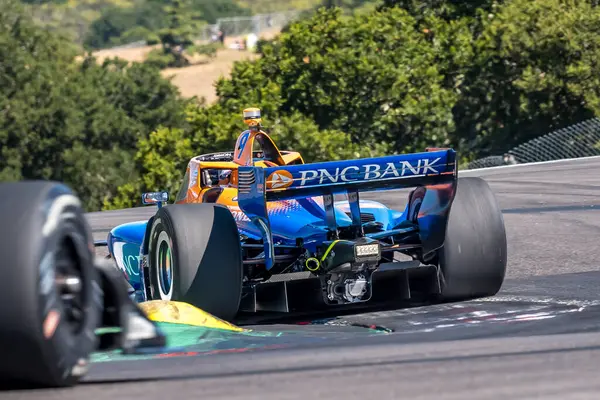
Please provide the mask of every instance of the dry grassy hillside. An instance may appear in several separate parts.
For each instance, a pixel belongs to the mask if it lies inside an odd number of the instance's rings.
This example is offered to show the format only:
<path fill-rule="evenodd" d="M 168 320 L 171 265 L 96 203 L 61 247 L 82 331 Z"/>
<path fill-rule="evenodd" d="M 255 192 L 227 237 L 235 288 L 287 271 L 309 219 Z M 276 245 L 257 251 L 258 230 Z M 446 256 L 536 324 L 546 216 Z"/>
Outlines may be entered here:
<path fill-rule="evenodd" d="M 166 69 L 162 71 L 163 76 L 168 77 L 172 77 L 172 81 L 180 90 L 183 96 L 188 97 L 196 96 L 205 98 L 208 103 L 214 102 L 217 99 L 214 84 L 214 82 L 222 76 L 228 76 L 233 66 L 234 62 L 249 59 L 256 59 L 258 55 L 248 51 L 241 51 L 228 48 L 228 46 L 237 40 L 242 39 L 237 37 L 226 38 L 225 45 L 225 49 L 219 50 L 216 57 L 208 62 L 201 58 L 194 59 L 199 63 L 188 67 L 180 68 Z M 144 46 L 146 47 L 134 48 L 108 49 L 95 52 L 94 55 L 98 58 L 98 62 L 102 62 L 106 58 L 118 57 L 133 62 L 142 62 L 154 46 Z M 277 35 L 278 31 L 274 30 L 272 31 L 267 31 L 260 35 L 263 39 L 270 39 Z"/>

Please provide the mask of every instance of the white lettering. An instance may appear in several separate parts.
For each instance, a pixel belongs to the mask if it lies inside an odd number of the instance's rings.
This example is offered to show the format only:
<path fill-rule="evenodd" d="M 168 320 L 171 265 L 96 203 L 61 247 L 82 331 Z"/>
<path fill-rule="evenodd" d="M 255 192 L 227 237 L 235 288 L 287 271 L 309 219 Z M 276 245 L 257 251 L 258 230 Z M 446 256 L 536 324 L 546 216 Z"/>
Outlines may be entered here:
<path fill-rule="evenodd" d="M 318 172 L 313 170 L 308 170 L 306 171 L 301 171 L 301 181 L 300 186 L 304 186 L 307 180 L 311 180 L 317 177 L 318 176 Z M 311 174 L 311 176 L 307 176 L 310 174 Z"/>
<path fill-rule="evenodd" d="M 357 166 L 349 166 L 342 169 L 336 168 L 335 171 L 326 169 L 310 170 L 300 171 L 300 186 L 317 184 L 316 179 L 321 184 L 336 183 L 340 181 L 344 182 L 348 182 L 360 180 L 371 180 L 384 179 L 390 177 L 398 177 L 420 175 L 431 173 L 438 174 L 437 164 L 442 158 L 434 159 L 419 159 L 415 165 L 408 161 L 401 161 L 397 164 L 391 162 L 385 163 L 385 166 L 381 164 L 368 164 L 364 165 L 364 172 L 361 172 L 361 167 Z"/>
<path fill-rule="evenodd" d="M 360 170 L 359 167 L 355 166 L 351 166 L 344 168 L 341 172 L 341 180 L 347 182 L 352 180 L 346 177 L 346 176 L 348 172 L 347 171 L 351 169 L 357 171 L 357 172 Z"/>
<path fill-rule="evenodd" d="M 429 169 L 433 173 L 438 173 L 438 171 L 432 167 L 432 166 L 438 162 L 441 158 L 438 158 L 429 163 L 430 160 L 428 159 L 424 159 L 424 165 L 421 167 L 424 168 L 423 173 L 423 174 L 427 174 Z"/>
<path fill-rule="evenodd" d="M 376 164 L 367 164 L 369 165 L 365 165 L 365 173 L 364 178 L 365 180 L 376 179 L 380 178 L 381 174 L 379 171 L 380 169 L 380 165 Z M 373 176 L 370 175 L 373 174 Z"/>
<path fill-rule="evenodd" d="M 320 169 L 318 170 L 320 174 L 320 182 L 318 183 L 322 184 L 325 177 L 327 177 L 331 183 L 337 183 L 339 175 L 339 168 L 336 168 L 336 172 L 333 176 L 325 169 Z"/>
<path fill-rule="evenodd" d="M 417 167 L 416 169 L 407 161 L 403 161 L 399 164 L 401 164 L 402 174 L 400 175 L 404 176 L 407 169 L 411 171 L 413 175 L 415 175 L 419 174 L 420 167 Z M 419 163 L 420 165 L 420 160 Z"/>
<path fill-rule="evenodd" d="M 387 163 L 387 167 L 386 168 L 381 176 L 382 179 L 386 177 L 389 174 L 391 174 L 397 177 L 399 177 L 400 176 L 398 171 L 397 170 L 396 166 L 392 163 Z"/>

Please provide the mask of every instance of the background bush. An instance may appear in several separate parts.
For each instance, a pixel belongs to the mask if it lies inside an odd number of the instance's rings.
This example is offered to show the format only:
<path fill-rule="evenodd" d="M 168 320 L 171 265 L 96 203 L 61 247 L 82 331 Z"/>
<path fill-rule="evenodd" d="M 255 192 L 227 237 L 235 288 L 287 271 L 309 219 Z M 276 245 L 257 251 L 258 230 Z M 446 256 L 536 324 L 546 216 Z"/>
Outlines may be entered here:
<path fill-rule="evenodd" d="M 158 70 L 142 64 L 127 65 L 122 61 L 110 60 L 100 65 L 93 59 L 75 60 L 76 54 L 65 39 L 39 28 L 23 14 L 18 4 L 12 0 L 4 0 L 0 9 L 0 106 L 0 181 L 26 179 L 50 179 L 64 181 L 73 186 L 84 200 L 88 209 L 99 209 L 105 198 L 110 198 L 120 185 L 137 178 L 137 172 L 133 167 L 133 157 L 137 149 L 138 142 L 158 126 L 179 127 L 184 123 L 184 111 L 186 102 L 179 97 L 177 89 L 161 77 Z"/>

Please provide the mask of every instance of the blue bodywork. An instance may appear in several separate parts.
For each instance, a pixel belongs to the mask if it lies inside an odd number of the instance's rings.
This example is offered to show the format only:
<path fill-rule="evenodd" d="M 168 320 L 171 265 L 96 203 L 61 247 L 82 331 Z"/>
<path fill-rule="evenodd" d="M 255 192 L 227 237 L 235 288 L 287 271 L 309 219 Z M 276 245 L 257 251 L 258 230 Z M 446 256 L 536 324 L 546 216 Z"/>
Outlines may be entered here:
<path fill-rule="evenodd" d="M 456 190 L 456 154 L 452 149 L 430 152 L 366 159 L 272 167 L 268 168 L 245 166 L 239 166 L 238 201 L 239 209 L 233 213 L 241 237 L 261 241 L 264 247 L 265 266 L 268 271 L 274 266 L 275 247 L 283 245 L 294 246 L 300 237 L 303 242 L 303 247 L 313 253 L 321 243 L 329 239 L 329 233 L 339 227 L 360 226 L 366 223 L 377 223 L 380 227 L 379 231 L 367 233 L 363 236 L 379 239 L 392 237 L 411 231 L 418 231 L 424 255 L 432 252 L 443 245 L 448 212 Z M 148 221 L 138 221 L 117 226 L 109 232 L 107 243 L 111 254 L 134 290 L 144 292 L 140 269 Z M 387 190 L 419 187 L 418 205 L 412 193 L 404 210 L 393 210 L 378 202 L 359 199 L 359 192 Z M 292 178 L 279 187 L 275 187 L 272 181 L 274 174 L 284 175 Z M 344 201 L 334 201 L 334 195 L 344 195 L 348 199 Z M 363 215 L 369 215 L 369 221 L 360 220 Z"/>
<path fill-rule="evenodd" d="M 305 246 L 312 249 L 326 238 L 326 226 L 322 218 L 315 216 L 311 206 L 306 208 L 302 206 L 302 201 L 281 201 L 286 211 L 282 211 L 278 209 L 272 210 L 269 215 L 271 221 L 270 225 L 273 232 L 273 241 L 277 244 L 293 245 L 296 237 L 303 237 L 305 241 Z M 142 282 L 140 274 L 140 250 L 147 227 L 148 221 L 138 221 L 120 225 L 112 229 L 109 233 L 107 242 L 110 253 L 134 290 L 142 290 Z M 392 210 L 378 202 L 369 200 L 361 200 L 360 205 L 362 214 L 371 214 L 373 219 L 378 222 L 383 223 L 386 229 L 392 229 L 404 220 L 404 212 Z M 338 201 L 335 208 L 338 226 L 349 226 L 352 222 L 350 217 L 345 213 L 350 212 L 348 201 Z M 237 221 L 240 233 L 252 238 L 260 239 L 260 232 L 250 220 Z M 312 204 L 324 214 L 323 210 L 315 199 L 308 199 Z M 311 211 L 306 210 L 311 207 Z"/>

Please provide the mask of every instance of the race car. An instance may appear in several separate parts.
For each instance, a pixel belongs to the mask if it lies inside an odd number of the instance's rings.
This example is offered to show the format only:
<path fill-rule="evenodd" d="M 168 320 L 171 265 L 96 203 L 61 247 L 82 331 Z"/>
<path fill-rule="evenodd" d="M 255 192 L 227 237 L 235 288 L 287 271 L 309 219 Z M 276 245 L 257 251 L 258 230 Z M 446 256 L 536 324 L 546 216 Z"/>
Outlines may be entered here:
<path fill-rule="evenodd" d="M 233 151 L 195 156 L 189 161 L 182 184 L 173 204 L 166 204 L 170 195 L 166 192 L 143 193 L 143 204 L 157 204 L 158 210 L 150 219 L 119 225 L 110 230 L 107 240 L 95 244 L 108 246 L 110 255 L 129 283 L 131 295 L 136 301 L 169 300 L 189 303 L 230 322 L 241 312 L 291 312 L 353 306 L 366 303 L 414 300 L 435 302 L 472 299 L 497 294 L 504 280 L 507 258 L 507 242 L 503 218 L 493 193 L 485 181 L 479 178 L 458 178 L 456 153 L 453 149 L 435 148 L 419 153 L 340 161 L 306 163 L 297 151 L 280 151 L 263 127 L 259 108 L 243 110 L 244 121 L 249 127 L 239 135 Z M 407 188 L 407 193 L 393 192 L 407 199 L 404 209 L 394 210 L 377 201 L 360 199 L 361 193 Z"/>
<path fill-rule="evenodd" d="M 166 337 L 161 331 L 128 296 L 127 286 L 120 273 L 112 263 L 95 257 L 92 235 L 78 198 L 70 188 L 61 183 L 44 181 L 25 181 L 0 184 L 0 223 L 3 228 L 0 234 L 0 341 L 0 389 L 30 387 L 61 387 L 76 385 L 88 370 L 90 354 L 95 351 L 121 350 L 125 353 L 162 352 L 166 345 Z"/>

